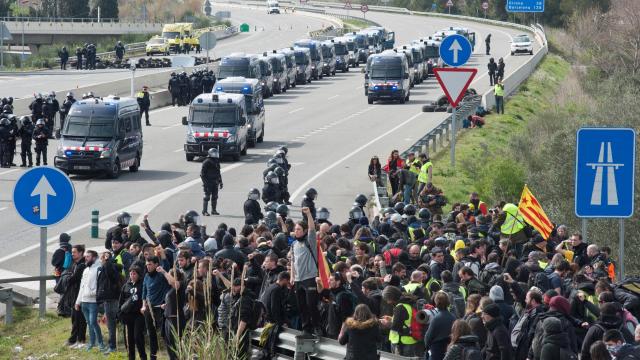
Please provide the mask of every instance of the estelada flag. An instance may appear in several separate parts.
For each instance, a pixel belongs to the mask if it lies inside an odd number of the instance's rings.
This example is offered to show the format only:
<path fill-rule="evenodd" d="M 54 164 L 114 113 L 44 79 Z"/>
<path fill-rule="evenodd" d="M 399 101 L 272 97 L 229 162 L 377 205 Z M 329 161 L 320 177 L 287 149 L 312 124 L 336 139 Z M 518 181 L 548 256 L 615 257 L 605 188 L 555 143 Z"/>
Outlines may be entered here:
<path fill-rule="evenodd" d="M 553 229 L 553 225 L 537 200 L 525 184 L 518 207 L 520 213 L 527 223 L 528 223 L 540 233 L 545 240 L 548 239 Z"/>
<path fill-rule="evenodd" d="M 318 265 L 318 273 L 322 283 L 324 289 L 329 289 L 330 287 L 329 283 L 330 273 L 330 269 L 327 261 L 324 255 L 319 239 L 315 242 L 317 243 Z"/>

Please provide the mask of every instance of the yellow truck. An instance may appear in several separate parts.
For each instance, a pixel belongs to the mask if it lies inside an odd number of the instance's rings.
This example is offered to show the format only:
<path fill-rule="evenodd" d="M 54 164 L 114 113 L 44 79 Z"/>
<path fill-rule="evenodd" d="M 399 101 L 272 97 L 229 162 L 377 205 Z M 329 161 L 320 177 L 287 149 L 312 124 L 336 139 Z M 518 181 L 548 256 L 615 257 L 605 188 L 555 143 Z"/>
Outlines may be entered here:
<path fill-rule="evenodd" d="M 198 43 L 198 39 L 193 36 L 193 23 L 174 23 L 172 24 L 165 24 L 162 31 L 162 37 L 168 40 L 169 47 L 170 51 L 177 53 L 183 52 L 187 44 L 191 48 L 195 48 Z"/>

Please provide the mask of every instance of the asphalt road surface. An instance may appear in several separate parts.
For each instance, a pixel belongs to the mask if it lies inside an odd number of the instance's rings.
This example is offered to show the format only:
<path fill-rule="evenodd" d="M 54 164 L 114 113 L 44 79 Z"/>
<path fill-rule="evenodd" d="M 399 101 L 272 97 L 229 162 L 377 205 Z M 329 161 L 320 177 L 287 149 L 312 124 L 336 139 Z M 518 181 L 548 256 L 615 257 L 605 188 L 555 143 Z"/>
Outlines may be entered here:
<path fill-rule="evenodd" d="M 392 149 L 404 150 L 445 118 L 447 113 L 421 113 L 421 107 L 426 101 L 437 99 L 443 93 L 433 78 L 412 89 L 410 101 L 404 105 L 381 103 L 368 105 L 363 89 L 363 75 L 354 69 L 292 90 L 265 100 L 266 116 L 265 142 L 250 150 L 241 161 L 234 163 L 227 159 L 222 163 L 224 187 L 220 192 L 218 210 L 222 216 L 201 218 L 211 234 L 221 221 L 240 229 L 244 221 L 242 206 L 250 187 L 262 188 L 262 170 L 278 145 L 287 144 L 292 167 L 289 178 L 289 189 L 292 195 L 291 216 L 300 219 L 299 204 L 307 188 L 313 186 L 319 194 L 315 207 L 327 207 L 331 212 L 331 220 L 341 224 L 345 219 L 357 193 L 372 194 L 372 187 L 366 174 L 369 159 L 376 154 L 384 162 Z M 163 221 L 175 221 L 180 214 L 192 209 L 200 212 L 203 194 L 199 176 L 200 162 L 186 162 L 182 146 L 186 135 L 179 119 L 187 114 L 187 108 L 166 107 L 151 112 L 152 127 L 144 128 L 145 147 L 140 173 L 130 174 L 125 171 L 118 180 L 109 180 L 99 177 L 73 176 L 76 193 L 76 203 L 72 214 L 63 222 L 49 230 L 49 254 L 56 249 L 58 233 L 71 232 L 72 244 L 84 243 L 90 248 L 103 248 L 105 230 L 115 224 L 115 217 L 121 210 L 131 212 L 137 224 L 145 213 L 156 231 Z M 0 226 L 3 230 L 0 242 L 0 278 L 18 274 L 38 274 L 38 229 L 24 223 L 13 210 L 10 191 L 23 170 L 11 169 L 0 172 Z M 477 39 L 484 39 L 487 33 L 492 33 L 492 57 L 504 57 L 506 64 L 506 76 L 527 60 L 529 56 L 509 56 L 509 40 L 520 31 L 474 23 L 453 22 L 449 20 L 369 12 L 366 16 L 396 32 L 399 46 L 419 37 L 427 36 L 439 29 L 454 25 L 466 26 L 477 32 Z M 252 39 L 243 41 L 244 51 L 261 52 L 294 40 L 291 33 L 265 30 L 264 34 L 254 34 Z M 482 93 L 490 88 L 485 66 L 488 60 L 482 41 L 468 65 L 479 68 L 478 76 L 472 86 Z M 101 239 L 91 239 L 89 227 L 93 208 L 101 211 Z M 289 15 L 264 19 L 262 12 L 245 10 L 242 14 L 249 14 L 264 20 L 294 18 Z M 50 159 L 55 152 L 56 145 L 54 141 L 49 147 Z M 301 23 L 315 21 L 301 16 Z M 36 289 L 36 283 L 22 286 Z"/>

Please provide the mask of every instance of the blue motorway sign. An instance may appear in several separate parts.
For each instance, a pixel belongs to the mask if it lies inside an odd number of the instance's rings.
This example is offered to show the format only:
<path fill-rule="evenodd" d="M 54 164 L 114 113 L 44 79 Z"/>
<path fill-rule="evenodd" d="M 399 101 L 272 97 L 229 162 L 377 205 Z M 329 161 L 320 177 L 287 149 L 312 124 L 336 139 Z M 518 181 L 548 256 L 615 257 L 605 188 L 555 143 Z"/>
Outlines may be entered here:
<path fill-rule="evenodd" d="M 452 67 L 456 67 L 463 66 L 469 59 L 472 53 L 472 48 L 471 44 L 467 38 L 461 35 L 456 34 L 454 35 L 450 35 L 443 39 L 439 49 L 440 56 L 444 63 Z"/>
<path fill-rule="evenodd" d="M 545 0 L 507 0 L 506 7 L 507 12 L 544 12 L 545 4 Z"/>
<path fill-rule="evenodd" d="M 36 226 L 45 227 L 53 225 L 63 220 L 70 212 L 74 206 L 75 198 L 75 191 L 72 183 L 68 176 L 58 169 L 51 167 L 36 167 L 24 173 L 18 180 L 15 185 L 13 193 L 13 202 L 18 213 L 24 220 Z"/>
<path fill-rule="evenodd" d="M 578 217 L 600 217 L 621 218 L 632 217 L 634 209 L 634 187 L 636 134 L 634 130 L 629 128 L 582 128 L 577 131 L 576 148 L 575 203 L 575 212 Z"/>

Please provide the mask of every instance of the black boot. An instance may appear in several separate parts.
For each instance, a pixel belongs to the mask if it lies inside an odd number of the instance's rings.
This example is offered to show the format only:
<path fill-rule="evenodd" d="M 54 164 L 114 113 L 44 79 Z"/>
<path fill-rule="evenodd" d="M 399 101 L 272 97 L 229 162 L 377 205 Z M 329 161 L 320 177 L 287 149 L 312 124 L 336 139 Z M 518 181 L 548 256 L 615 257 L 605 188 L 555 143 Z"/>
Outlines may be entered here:
<path fill-rule="evenodd" d="M 217 201 L 212 201 L 212 213 L 210 214 L 215 215 L 220 215 L 217 211 L 216 209 L 217 205 Z"/>
<path fill-rule="evenodd" d="M 202 215 L 205 216 L 209 216 L 211 215 L 207 212 L 208 202 L 207 200 L 203 200 L 203 208 Z"/>
<path fill-rule="evenodd" d="M 20 166 L 20 167 L 24 167 L 28 166 L 26 164 L 26 155 L 21 155 L 21 158 L 22 162 Z"/>

